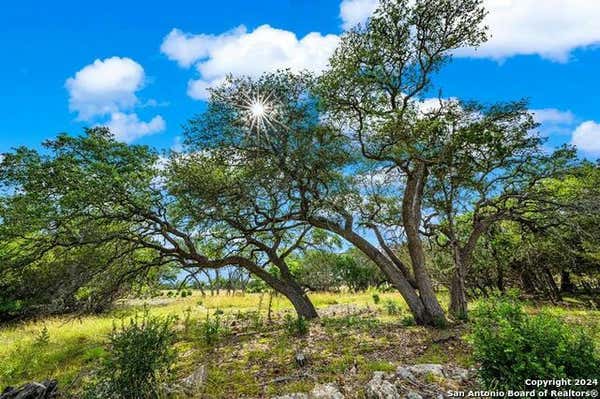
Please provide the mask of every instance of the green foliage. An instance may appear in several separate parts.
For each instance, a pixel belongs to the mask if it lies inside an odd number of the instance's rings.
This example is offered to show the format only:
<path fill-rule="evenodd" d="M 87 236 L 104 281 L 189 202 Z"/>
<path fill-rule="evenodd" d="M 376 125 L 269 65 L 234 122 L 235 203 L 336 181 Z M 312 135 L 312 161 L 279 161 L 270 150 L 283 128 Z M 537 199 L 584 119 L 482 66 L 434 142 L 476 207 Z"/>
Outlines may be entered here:
<path fill-rule="evenodd" d="M 480 377 L 487 388 L 516 389 L 524 388 L 524 381 L 528 378 L 590 378 L 600 376 L 600 356 L 591 335 L 583 329 L 569 325 L 559 318 L 543 312 L 532 317 L 523 311 L 522 304 L 513 297 L 501 297 L 482 303 L 475 311 L 472 338 L 475 360 L 481 363 Z"/>
<path fill-rule="evenodd" d="M 379 304 L 381 299 L 380 298 L 379 294 L 375 293 L 372 296 L 373 300 L 376 305 Z"/>
<path fill-rule="evenodd" d="M 44 346 L 49 344 L 50 338 L 49 332 L 47 326 L 44 325 L 44 326 L 40 331 L 36 337 L 35 340 L 35 345 L 40 346 Z"/>
<path fill-rule="evenodd" d="M 284 327 L 287 333 L 291 336 L 302 336 L 307 334 L 309 330 L 309 321 L 301 316 L 296 317 L 288 313 L 286 313 L 283 320 L 284 322 Z"/>
<path fill-rule="evenodd" d="M 388 315 L 396 315 L 400 314 L 400 308 L 396 302 L 391 300 L 388 300 L 384 302 L 384 308 L 385 308 Z"/>
<path fill-rule="evenodd" d="M 150 399 L 163 397 L 163 383 L 169 380 L 170 370 L 175 359 L 175 353 L 172 348 L 175 338 L 172 328 L 173 318 L 162 319 L 149 316 L 147 310 L 141 318 L 137 315 L 127 323 L 123 321 L 118 329 L 115 325 L 109 337 L 110 343 L 108 353 L 95 379 L 90 385 L 86 393 L 88 398 Z"/>
<path fill-rule="evenodd" d="M 213 345 L 219 341 L 222 337 L 227 335 L 229 331 L 226 326 L 222 323 L 221 318 L 222 313 L 218 313 L 214 312 L 216 313 L 211 317 L 208 313 L 205 320 L 199 323 L 198 329 L 200 338 L 203 343 L 208 346 Z"/>
<path fill-rule="evenodd" d="M 407 315 L 401 319 L 401 324 L 405 326 L 412 326 L 416 325 L 416 323 L 413 316 L 409 315 Z"/>

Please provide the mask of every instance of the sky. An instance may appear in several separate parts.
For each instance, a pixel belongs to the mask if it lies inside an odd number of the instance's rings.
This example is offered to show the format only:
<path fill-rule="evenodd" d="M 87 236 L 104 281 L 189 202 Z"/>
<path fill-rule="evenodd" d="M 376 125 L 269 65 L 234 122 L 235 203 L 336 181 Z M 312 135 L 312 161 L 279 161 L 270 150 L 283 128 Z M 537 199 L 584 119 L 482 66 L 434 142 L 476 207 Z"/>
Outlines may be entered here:
<path fill-rule="evenodd" d="M 4 2 L 0 15 L 0 47 L 3 54 L 0 65 L 0 153 L 22 145 L 39 148 L 41 142 L 63 132 L 79 134 L 85 126 L 108 125 L 118 139 L 130 143 L 151 145 L 164 150 L 180 146 L 183 126 L 189 118 L 202 112 L 205 106 L 206 88 L 218 83 L 227 74 L 259 76 L 262 72 L 285 68 L 318 72 L 326 67 L 328 58 L 345 30 L 366 20 L 376 6 L 378 0 L 277 0 L 169 1 L 105 0 L 101 2 L 12 0 Z M 567 143 L 576 145 L 581 156 L 590 159 L 600 159 L 600 0 L 483 0 L 489 13 L 485 20 L 492 38 L 479 49 L 458 49 L 453 60 L 433 80 L 444 96 L 489 103 L 527 98 L 550 148 Z"/>

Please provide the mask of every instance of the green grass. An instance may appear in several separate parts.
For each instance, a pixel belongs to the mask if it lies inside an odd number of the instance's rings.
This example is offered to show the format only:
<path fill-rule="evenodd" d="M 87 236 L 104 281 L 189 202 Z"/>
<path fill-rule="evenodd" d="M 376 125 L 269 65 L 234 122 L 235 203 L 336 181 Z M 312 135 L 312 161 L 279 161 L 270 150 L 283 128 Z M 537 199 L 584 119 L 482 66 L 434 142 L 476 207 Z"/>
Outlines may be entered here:
<path fill-rule="evenodd" d="M 291 304 L 280 295 L 272 298 L 272 322 L 267 321 L 269 294 L 219 295 L 202 297 L 197 290 L 186 298 L 164 296 L 147 300 L 123 301 L 110 312 L 99 316 L 69 317 L 51 317 L 41 320 L 16 323 L 0 328 L 0 390 L 9 385 L 17 385 L 30 381 L 56 377 L 63 392 L 77 392 L 90 371 L 94 369 L 105 354 L 106 338 L 114 323 L 140 312 L 146 302 L 151 314 L 157 316 L 175 315 L 179 318 L 175 327 L 178 332 L 177 351 L 179 355 L 175 371 L 177 379 L 189 375 L 199 363 L 208 368 L 208 379 L 201 393 L 207 397 L 261 397 L 309 390 L 317 382 L 332 382 L 342 378 L 351 382 L 359 393 L 374 371 L 391 371 L 401 364 L 428 363 L 453 363 L 463 366 L 472 365 L 469 346 L 462 338 L 467 333 L 466 326 L 455 326 L 443 331 L 403 325 L 402 319 L 410 315 L 405 303 L 397 293 L 378 293 L 381 301 L 376 306 L 371 291 L 360 293 L 314 293 L 309 296 L 324 317 L 310 323 L 309 334 L 301 337 L 292 337 L 284 330 L 283 315 L 293 311 Z M 600 311 L 585 310 L 575 298 L 559 306 L 547 304 L 543 308 L 570 321 L 594 328 L 600 343 Z M 228 332 L 214 343 L 203 342 L 198 331 L 202 322 L 218 312 Z M 309 364 L 300 371 L 293 358 L 298 351 L 305 352 Z M 398 313 L 391 316 L 384 305 L 389 300 L 398 305 Z M 527 305 L 527 312 L 536 313 L 541 307 L 532 303 Z M 445 305 L 449 302 L 446 294 L 440 294 L 440 301 Z M 454 335 L 457 339 L 443 340 L 447 335 Z"/>

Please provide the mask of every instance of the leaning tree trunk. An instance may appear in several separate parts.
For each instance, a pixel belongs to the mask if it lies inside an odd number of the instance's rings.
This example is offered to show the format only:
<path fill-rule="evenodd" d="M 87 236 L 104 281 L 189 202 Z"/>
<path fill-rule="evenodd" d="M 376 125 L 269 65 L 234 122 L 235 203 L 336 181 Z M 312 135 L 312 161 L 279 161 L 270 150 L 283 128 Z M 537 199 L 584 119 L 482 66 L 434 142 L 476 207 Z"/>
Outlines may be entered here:
<path fill-rule="evenodd" d="M 408 279 L 396 265 L 376 247 L 361 236 L 357 234 L 350 228 L 345 228 L 337 223 L 324 218 L 312 217 L 307 220 L 314 226 L 329 231 L 338 235 L 352 244 L 376 264 L 386 277 L 391 284 L 398 290 L 406 302 L 412 314 L 417 325 L 434 326 L 440 322 L 426 308 L 422 299 L 417 292 L 412 286 Z"/>
<path fill-rule="evenodd" d="M 408 248 L 415 279 L 419 292 L 420 298 L 429 316 L 433 321 L 434 324 L 445 324 L 446 318 L 443 310 L 438 300 L 425 265 L 425 254 L 419 230 L 422 214 L 421 208 L 424 187 L 427 171 L 424 164 L 418 164 L 415 169 L 407 174 L 406 188 L 404 194 L 402 204 L 402 219 L 404 228 L 406 235 Z"/>
<path fill-rule="evenodd" d="M 294 282 L 294 283 L 289 285 L 290 290 L 285 293 L 283 291 L 279 291 L 288 298 L 292 304 L 298 316 L 307 319 L 313 319 L 318 318 L 318 314 L 314 306 L 308 297 L 306 293 L 298 284 Z"/>
<path fill-rule="evenodd" d="M 289 275 L 287 279 L 277 277 L 268 272 L 254 263 L 242 258 L 239 264 L 246 269 L 260 278 L 272 288 L 287 298 L 292 304 L 298 316 L 307 319 L 313 319 L 319 317 L 314 306 L 303 289 L 293 278 L 289 273 L 282 273 L 285 275 Z"/>

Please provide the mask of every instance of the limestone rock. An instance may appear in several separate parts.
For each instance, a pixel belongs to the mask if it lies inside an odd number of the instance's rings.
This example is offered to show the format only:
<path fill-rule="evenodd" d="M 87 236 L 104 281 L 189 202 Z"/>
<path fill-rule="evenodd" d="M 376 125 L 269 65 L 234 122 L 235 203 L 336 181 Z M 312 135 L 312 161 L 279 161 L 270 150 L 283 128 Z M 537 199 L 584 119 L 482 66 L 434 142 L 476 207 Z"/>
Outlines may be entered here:
<path fill-rule="evenodd" d="M 315 386 L 311 392 L 309 396 L 310 399 L 344 399 L 344 395 L 340 392 L 336 385 L 331 383 L 326 384 L 320 384 Z"/>
<path fill-rule="evenodd" d="M 181 386 L 186 393 L 191 394 L 198 392 L 206 380 L 207 374 L 206 368 L 204 365 L 200 365 L 194 372 L 187 377 L 181 380 Z"/>
<path fill-rule="evenodd" d="M 442 365 L 438 364 L 419 364 L 415 365 L 406 367 L 408 371 L 410 371 L 413 375 L 421 377 L 422 376 L 432 375 L 438 377 L 444 377 L 444 369 Z"/>
<path fill-rule="evenodd" d="M 423 397 L 418 393 L 414 391 L 410 391 L 406 394 L 405 398 L 408 399 L 423 399 Z"/>
<path fill-rule="evenodd" d="M 290 394 L 274 397 L 271 399 L 309 399 L 309 398 L 308 394 L 304 393 L 294 393 Z"/>
<path fill-rule="evenodd" d="M 366 386 L 365 391 L 367 399 L 399 399 L 400 397 L 395 385 L 385 379 L 385 373 L 381 372 L 375 372 L 373 377 Z"/>

